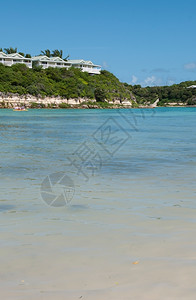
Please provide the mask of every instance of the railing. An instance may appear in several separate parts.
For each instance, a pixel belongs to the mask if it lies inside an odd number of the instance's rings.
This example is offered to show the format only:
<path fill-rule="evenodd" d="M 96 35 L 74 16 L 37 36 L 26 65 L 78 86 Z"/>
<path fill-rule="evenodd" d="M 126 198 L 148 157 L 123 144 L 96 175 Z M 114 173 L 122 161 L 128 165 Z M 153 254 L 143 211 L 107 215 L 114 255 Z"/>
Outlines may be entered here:
<path fill-rule="evenodd" d="M 68 68 L 70 66 L 64 65 L 55 65 L 55 67 L 60 68 Z"/>
<path fill-rule="evenodd" d="M 16 64 L 25 64 L 27 67 L 32 68 L 32 63 L 28 63 L 24 61 L 20 60 L 22 61 L 13 61 L 11 65 Z"/>
<path fill-rule="evenodd" d="M 11 60 L 10 62 L 6 61 L 5 62 L 1 62 L 6 66 L 12 66 L 13 64 L 13 62 Z"/>
<path fill-rule="evenodd" d="M 32 63 L 28 63 L 24 61 L 1 61 L 1 63 L 2 63 L 6 66 L 12 66 L 14 64 L 24 64 L 28 66 L 28 67 L 32 67 Z"/>
<path fill-rule="evenodd" d="M 57 68 L 55 67 L 60 68 L 68 68 L 71 66 L 63 65 L 58 65 L 54 63 L 55 64 L 45 64 L 41 63 L 38 65 L 42 66 L 43 69 L 50 68 L 48 67 L 52 67 Z"/>

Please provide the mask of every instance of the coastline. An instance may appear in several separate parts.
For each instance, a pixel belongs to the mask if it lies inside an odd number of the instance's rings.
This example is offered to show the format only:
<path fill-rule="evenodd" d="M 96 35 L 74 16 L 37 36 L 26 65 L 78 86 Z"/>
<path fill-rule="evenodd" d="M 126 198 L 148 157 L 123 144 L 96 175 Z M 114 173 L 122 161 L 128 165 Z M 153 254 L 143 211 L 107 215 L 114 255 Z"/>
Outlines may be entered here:
<path fill-rule="evenodd" d="M 21 95 L 9 93 L 10 94 L 0 94 L 0 109 L 12 109 L 15 107 L 24 107 L 28 109 L 87 109 L 117 109 L 122 108 L 120 109 L 131 108 L 139 108 L 150 109 L 158 107 L 159 98 L 153 104 L 147 105 L 140 105 L 135 101 L 130 102 L 129 100 L 125 100 L 121 101 L 120 99 L 115 99 L 111 101 L 106 100 L 103 102 L 99 102 L 94 99 L 82 98 L 73 98 L 69 99 L 58 97 L 37 97 L 30 95 Z M 182 103 L 178 104 L 178 103 L 165 104 L 164 107 L 187 107 L 187 105 L 182 105 Z"/>
<path fill-rule="evenodd" d="M 72 108 L 81 109 L 96 109 L 101 108 L 99 109 L 106 108 L 130 108 L 134 106 L 130 101 L 126 100 L 122 101 L 120 99 L 116 99 L 112 101 L 98 102 L 94 99 L 84 98 L 73 98 L 69 99 L 58 97 L 37 97 L 30 95 L 19 95 L 11 93 L 7 95 L 0 95 L 0 109 L 12 109 L 15 107 L 20 107 L 24 106 L 25 108 L 50 109 L 74 109 Z"/>

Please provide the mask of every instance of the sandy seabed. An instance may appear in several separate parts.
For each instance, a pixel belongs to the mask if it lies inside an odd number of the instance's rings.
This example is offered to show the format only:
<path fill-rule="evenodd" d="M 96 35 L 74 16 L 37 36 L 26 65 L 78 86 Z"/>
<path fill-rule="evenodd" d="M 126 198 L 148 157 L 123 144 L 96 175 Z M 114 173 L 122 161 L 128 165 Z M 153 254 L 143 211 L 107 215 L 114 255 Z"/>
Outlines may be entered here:
<path fill-rule="evenodd" d="M 100 300 L 196 300 L 196 227 L 195 176 L 196 172 L 195 151 L 195 131 L 196 127 L 195 108 L 161 108 L 147 111 L 143 114 L 138 110 L 124 110 L 125 118 L 113 110 L 95 111 L 82 110 L 64 111 L 29 111 L 25 114 L 13 117 L 13 112 L 1 110 L 1 123 L 0 190 L 0 300 L 73 300 L 77 299 Z M 125 132 L 130 133 L 130 137 L 112 157 L 96 144 L 95 147 L 102 157 L 102 167 L 97 174 L 87 181 L 67 164 L 67 155 L 74 152 L 80 144 L 110 120 L 115 125 L 120 124 L 124 131 L 119 130 L 119 138 L 125 137 Z M 73 179 L 75 186 L 75 194 L 70 204 L 59 208 L 49 206 L 40 195 L 41 184 L 46 175 L 62 170 Z M 137 130 L 130 129 L 130 123 L 137 120 Z"/>
<path fill-rule="evenodd" d="M 161 194 L 165 197 L 172 193 L 170 188 L 164 196 L 164 188 L 158 190 L 154 183 L 147 180 L 151 189 L 146 186 L 144 197 L 148 200 L 153 191 L 153 198 L 147 206 L 141 199 L 141 193 L 136 182 L 131 189 L 131 195 L 136 200 L 128 201 L 130 190 L 127 180 L 121 183 L 122 191 L 113 192 L 113 188 L 116 184 L 114 180 L 110 186 L 105 187 L 105 192 L 98 190 L 103 184 L 98 185 L 95 192 L 89 192 L 90 185 L 82 192 L 83 202 L 82 206 L 77 204 L 77 195 L 70 206 L 62 208 L 50 208 L 40 201 L 39 210 L 31 211 L 8 209 L 3 215 L 3 226 L 1 230 L 1 238 L 4 242 L 0 250 L 1 263 L 0 276 L 0 291 L 2 299 L 69 299 L 96 299 L 100 300 L 117 299 L 167 300 L 176 299 L 195 299 L 196 292 L 195 281 L 196 272 L 195 241 L 195 211 L 180 202 L 178 193 L 172 195 L 172 202 L 167 201 L 160 207 L 156 202 L 156 197 Z M 181 197 L 189 194 L 189 205 L 191 200 L 191 193 L 183 189 Z"/>

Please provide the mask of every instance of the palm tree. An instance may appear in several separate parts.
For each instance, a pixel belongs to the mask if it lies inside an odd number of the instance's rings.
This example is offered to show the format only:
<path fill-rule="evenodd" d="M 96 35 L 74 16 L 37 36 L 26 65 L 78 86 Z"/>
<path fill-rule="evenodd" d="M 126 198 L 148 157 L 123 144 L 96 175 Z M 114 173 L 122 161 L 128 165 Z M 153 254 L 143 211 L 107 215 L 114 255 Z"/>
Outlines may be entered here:
<path fill-rule="evenodd" d="M 63 55 L 63 51 L 61 50 L 56 49 L 54 50 L 53 51 L 53 52 L 51 56 L 54 57 L 58 57 L 62 58 Z"/>
<path fill-rule="evenodd" d="M 56 49 L 52 51 L 52 54 L 51 51 L 48 49 L 47 49 L 43 51 L 42 49 L 41 54 L 42 55 L 46 55 L 48 57 L 58 57 L 62 58 L 63 56 L 63 50 L 60 50 Z M 67 55 L 65 59 L 64 57 L 64 59 L 66 62 L 69 57 L 69 55 Z"/>
<path fill-rule="evenodd" d="M 67 61 L 70 56 L 69 54 L 62 60 Z"/>
<path fill-rule="evenodd" d="M 48 49 L 47 49 L 43 51 L 42 49 L 41 54 L 42 55 L 44 55 L 48 57 L 51 57 L 51 51 Z"/>
<path fill-rule="evenodd" d="M 14 48 L 10 47 L 8 48 L 4 48 L 5 53 L 8 54 L 17 53 L 17 48 Z"/>
<path fill-rule="evenodd" d="M 4 49 L 0 48 L 0 52 L 3 52 L 3 50 Z"/>

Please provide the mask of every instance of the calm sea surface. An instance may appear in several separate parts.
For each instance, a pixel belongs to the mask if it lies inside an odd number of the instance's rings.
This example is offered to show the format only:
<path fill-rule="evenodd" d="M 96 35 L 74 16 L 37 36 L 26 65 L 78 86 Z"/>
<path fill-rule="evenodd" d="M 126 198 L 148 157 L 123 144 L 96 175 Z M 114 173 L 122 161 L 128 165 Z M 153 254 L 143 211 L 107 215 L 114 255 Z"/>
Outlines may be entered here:
<path fill-rule="evenodd" d="M 0 291 L 5 299 L 77 299 L 81 296 L 85 299 L 148 299 L 195 299 L 196 295 L 195 281 L 196 273 L 196 115 L 196 108 L 158 108 L 154 109 L 94 110 L 30 110 L 26 112 L 15 112 L 11 110 L 0 110 L 0 270 Z"/>

